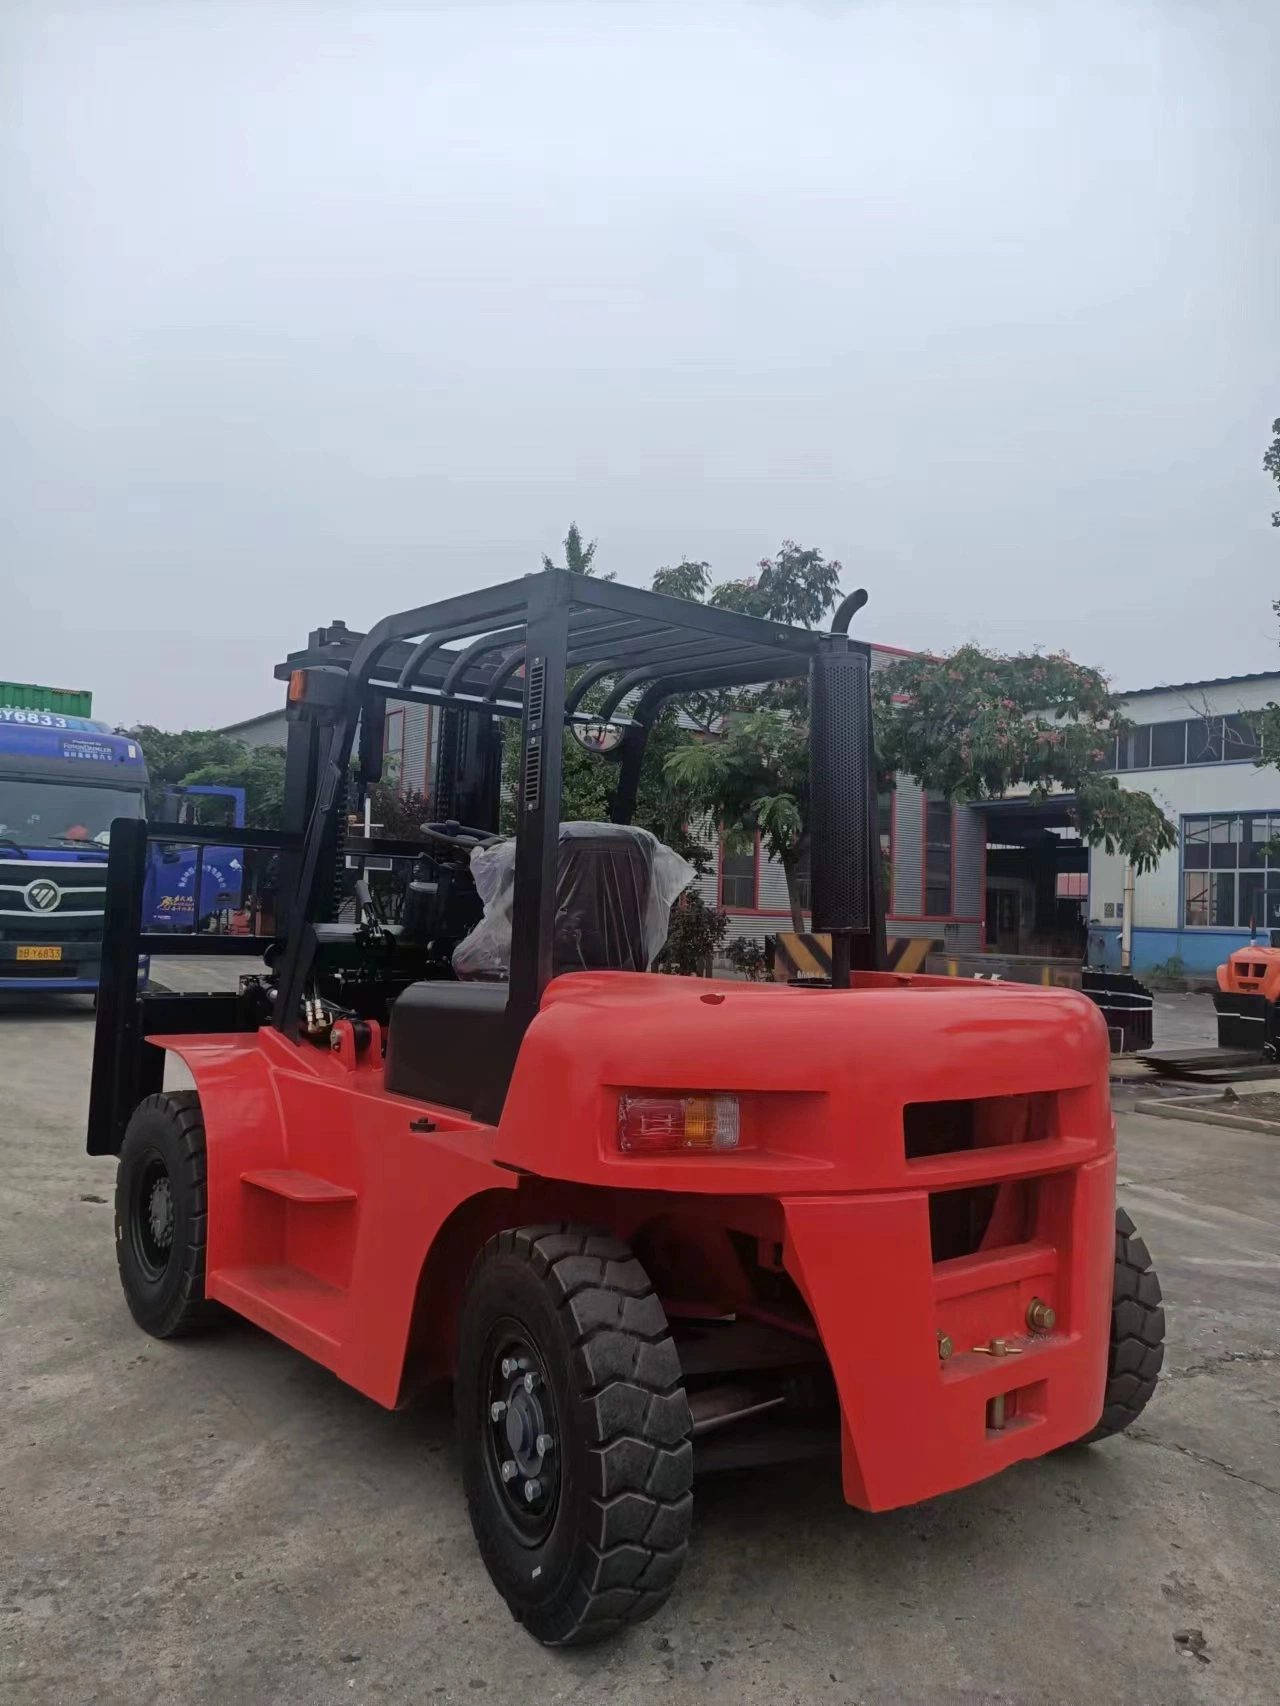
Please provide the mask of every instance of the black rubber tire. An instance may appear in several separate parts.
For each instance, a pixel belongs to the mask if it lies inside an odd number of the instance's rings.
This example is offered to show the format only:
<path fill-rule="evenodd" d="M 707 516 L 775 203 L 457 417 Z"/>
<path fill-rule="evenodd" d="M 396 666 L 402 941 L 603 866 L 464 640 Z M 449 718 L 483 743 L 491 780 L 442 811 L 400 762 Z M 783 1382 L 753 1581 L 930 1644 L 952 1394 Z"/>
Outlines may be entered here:
<path fill-rule="evenodd" d="M 1102 1416 L 1097 1426 L 1080 1442 L 1086 1444 L 1119 1434 L 1139 1417 L 1155 1391 L 1164 1353 L 1165 1322 L 1160 1284 L 1144 1241 L 1137 1236 L 1135 1225 L 1124 1209 L 1116 1208 L 1116 1248 L 1108 1373 Z"/>
<path fill-rule="evenodd" d="M 455 1402 L 464 1482 L 471 1521 L 484 1562 L 513 1615 L 537 1639 L 548 1645 L 586 1644 L 652 1615 L 668 1597 L 686 1557 L 692 1509 L 692 1419 L 664 1309 L 640 1263 L 620 1239 L 583 1228 L 538 1226 L 506 1231 L 489 1241 L 472 1266 L 461 1311 Z M 525 1335 L 544 1366 L 556 1417 L 557 1498 L 544 1539 L 522 1536 L 493 1475 L 490 1414 L 492 1346 L 513 1323 Z"/>
<path fill-rule="evenodd" d="M 161 1339 L 179 1336 L 209 1325 L 221 1312 L 204 1296 L 207 1213 L 205 1132 L 197 1093 L 186 1091 L 152 1094 L 139 1104 L 129 1121 L 120 1151 L 115 1197 L 115 1229 L 117 1261 L 124 1294 L 135 1321 L 149 1334 Z M 168 1242 L 162 1249 L 148 1230 L 151 1193 L 148 1187 L 162 1175 L 168 1180 L 170 1204 Z"/>

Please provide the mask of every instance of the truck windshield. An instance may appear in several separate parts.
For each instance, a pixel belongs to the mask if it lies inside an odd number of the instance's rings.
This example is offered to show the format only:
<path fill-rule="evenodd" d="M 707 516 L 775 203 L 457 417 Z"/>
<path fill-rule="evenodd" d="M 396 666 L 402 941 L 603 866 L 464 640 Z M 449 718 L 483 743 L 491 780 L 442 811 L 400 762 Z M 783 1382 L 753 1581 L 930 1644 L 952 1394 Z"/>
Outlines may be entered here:
<path fill-rule="evenodd" d="M 117 817 L 140 818 L 145 815 L 143 790 L 92 786 L 78 783 L 0 777 L 0 842 L 26 847 L 75 846 L 87 844 L 107 846 L 111 822 Z"/>

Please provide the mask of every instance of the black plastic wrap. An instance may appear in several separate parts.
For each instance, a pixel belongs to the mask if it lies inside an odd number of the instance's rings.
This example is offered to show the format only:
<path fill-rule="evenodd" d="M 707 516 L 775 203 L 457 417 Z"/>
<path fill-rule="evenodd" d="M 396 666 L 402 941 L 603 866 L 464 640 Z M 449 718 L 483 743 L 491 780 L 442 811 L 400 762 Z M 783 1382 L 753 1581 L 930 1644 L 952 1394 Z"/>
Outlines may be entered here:
<path fill-rule="evenodd" d="M 630 826 L 570 821 L 560 826 L 556 918 L 553 958 L 556 973 L 582 969 L 647 970 L 667 939 L 671 905 L 696 876 L 693 866 L 647 831 Z M 472 851 L 471 870 L 485 911 L 482 920 L 454 950 L 453 967 L 462 979 L 506 979 L 510 966 L 515 841 L 511 839 Z"/>

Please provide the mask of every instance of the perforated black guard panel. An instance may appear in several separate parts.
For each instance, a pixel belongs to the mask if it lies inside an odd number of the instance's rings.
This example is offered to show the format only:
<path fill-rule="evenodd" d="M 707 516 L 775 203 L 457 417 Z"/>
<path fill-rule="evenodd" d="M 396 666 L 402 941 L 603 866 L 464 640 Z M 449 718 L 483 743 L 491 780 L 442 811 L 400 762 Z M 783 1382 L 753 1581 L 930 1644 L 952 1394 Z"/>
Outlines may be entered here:
<path fill-rule="evenodd" d="M 811 661 L 811 801 L 813 929 L 868 933 L 872 928 L 871 837 L 869 820 L 873 753 L 868 660 L 861 652 L 852 651 L 816 657 Z"/>

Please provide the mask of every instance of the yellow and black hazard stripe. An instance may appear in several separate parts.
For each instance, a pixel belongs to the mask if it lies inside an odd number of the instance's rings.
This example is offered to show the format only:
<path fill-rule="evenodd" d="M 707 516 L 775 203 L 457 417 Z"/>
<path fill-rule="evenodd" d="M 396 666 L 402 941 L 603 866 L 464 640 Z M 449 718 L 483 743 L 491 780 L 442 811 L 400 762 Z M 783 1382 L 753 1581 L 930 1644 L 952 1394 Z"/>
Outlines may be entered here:
<path fill-rule="evenodd" d="M 888 944 L 888 969 L 906 973 L 920 973 L 924 971 L 928 955 L 943 948 L 942 942 L 925 936 L 911 937 L 889 937 Z"/>
<path fill-rule="evenodd" d="M 831 939 L 829 934 L 779 932 L 773 939 L 773 976 L 775 981 L 786 982 L 831 979 Z M 942 944 L 929 937 L 890 937 L 887 942 L 888 969 L 906 973 L 922 973 L 929 953 L 940 949 Z"/>
<path fill-rule="evenodd" d="M 775 981 L 786 982 L 827 979 L 831 978 L 831 937 L 827 934 L 801 934 L 794 932 L 779 932 L 774 939 L 773 977 Z"/>

